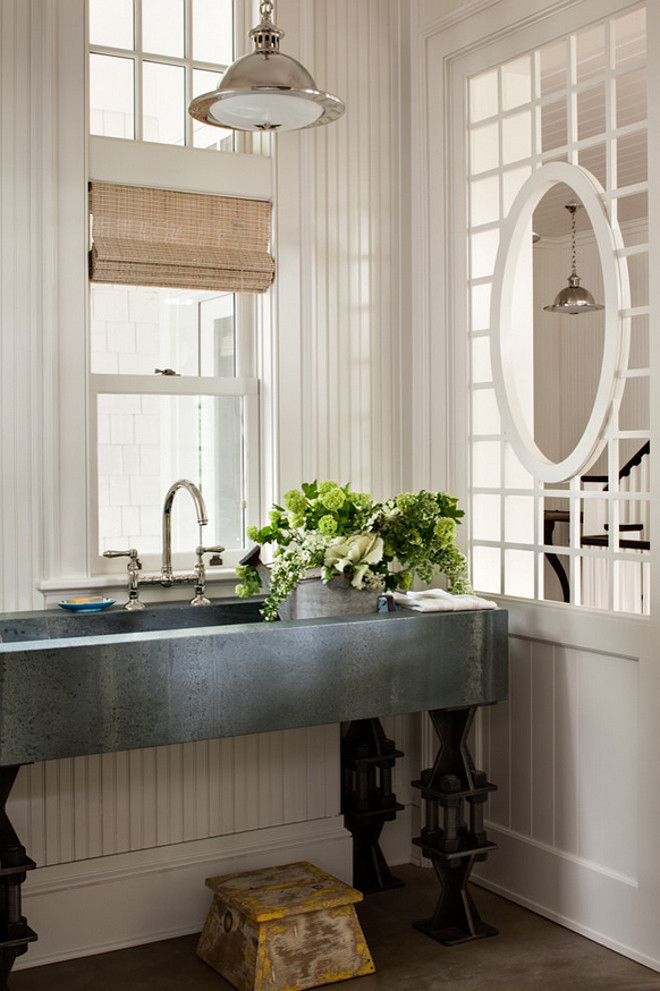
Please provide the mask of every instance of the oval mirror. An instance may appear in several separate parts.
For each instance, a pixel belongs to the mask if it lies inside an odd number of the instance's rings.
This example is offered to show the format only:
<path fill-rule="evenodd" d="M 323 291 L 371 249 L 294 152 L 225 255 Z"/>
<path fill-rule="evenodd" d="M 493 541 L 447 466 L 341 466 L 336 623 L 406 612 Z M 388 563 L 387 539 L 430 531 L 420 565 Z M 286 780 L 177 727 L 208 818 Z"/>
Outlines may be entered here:
<path fill-rule="evenodd" d="M 578 166 L 557 162 L 540 167 L 523 185 L 503 226 L 495 270 L 491 308 L 493 374 L 506 436 L 524 467 L 539 480 L 555 484 L 581 473 L 595 460 L 605 443 L 604 430 L 614 401 L 618 401 L 623 385 L 621 373 L 627 359 L 628 321 L 621 319 L 620 310 L 628 305 L 627 269 L 619 266 L 616 249 L 621 240 L 611 226 L 603 204 L 603 191 L 592 175 Z M 580 310 L 586 286 L 598 305 Z M 563 303 L 569 295 L 571 306 L 555 306 L 560 296 Z M 575 283 L 576 264 L 581 275 Z"/>

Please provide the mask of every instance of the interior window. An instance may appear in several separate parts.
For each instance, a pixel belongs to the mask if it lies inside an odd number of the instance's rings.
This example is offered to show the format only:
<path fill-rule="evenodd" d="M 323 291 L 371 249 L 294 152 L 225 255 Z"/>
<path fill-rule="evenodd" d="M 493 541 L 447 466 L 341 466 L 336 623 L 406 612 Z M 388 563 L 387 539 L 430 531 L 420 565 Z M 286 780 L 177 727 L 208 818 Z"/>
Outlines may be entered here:
<path fill-rule="evenodd" d="M 646 118 L 646 10 L 642 6 L 470 78 L 467 96 L 468 132 L 467 167 L 471 385 L 471 464 L 472 574 L 475 587 L 482 591 L 637 613 L 649 612 L 649 483 L 648 250 Z M 623 397 L 614 408 L 601 454 L 576 477 L 548 484 L 535 477 L 522 465 L 505 434 L 492 369 L 490 308 L 495 267 L 502 229 L 518 191 L 535 170 L 550 162 L 564 162 L 587 169 L 602 187 L 602 200 L 624 243 L 617 253 L 629 276 L 629 304 L 619 314 L 630 326 L 631 343 Z M 555 463 L 567 458 L 584 432 L 597 383 L 589 379 L 603 351 L 602 314 L 547 311 L 565 282 L 577 250 L 580 274 L 596 298 L 603 293 L 602 274 L 585 210 L 577 204 L 575 236 L 567 212 L 572 193 L 558 183 L 538 204 L 531 219 L 525 264 L 518 263 L 510 332 L 518 335 L 514 374 L 519 404 L 527 413 L 527 425 L 537 447 Z"/>

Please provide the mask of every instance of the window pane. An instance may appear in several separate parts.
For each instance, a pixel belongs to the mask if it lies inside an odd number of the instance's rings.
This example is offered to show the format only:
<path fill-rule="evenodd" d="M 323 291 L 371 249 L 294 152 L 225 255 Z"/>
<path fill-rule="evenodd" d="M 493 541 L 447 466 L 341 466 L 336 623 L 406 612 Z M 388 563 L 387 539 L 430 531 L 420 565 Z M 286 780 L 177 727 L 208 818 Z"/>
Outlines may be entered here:
<path fill-rule="evenodd" d="M 528 56 L 502 66 L 502 109 L 506 111 L 527 103 L 531 100 L 531 74 L 532 70 L 531 60 Z"/>
<path fill-rule="evenodd" d="M 563 99 L 546 104 L 541 109 L 541 150 L 545 152 L 565 145 L 568 139 L 567 128 L 567 121 L 566 100 Z"/>
<path fill-rule="evenodd" d="M 472 259 L 471 274 L 474 279 L 491 276 L 494 271 L 496 257 L 499 245 L 499 230 L 490 230 L 472 235 Z"/>
<path fill-rule="evenodd" d="M 143 66 L 143 124 L 144 140 L 169 144 L 180 145 L 184 144 L 185 107 L 184 102 L 184 68 L 151 62 L 145 62 Z"/>
<path fill-rule="evenodd" d="M 472 535 L 474 540 L 497 541 L 501 540 L 501 498 L 496 495 L 480 495 L 474 495 L 473 504 Z"/>
<path fill-rule="evenodd" d="M 616 80 L 616 126 L 620 128 L 644 120 L 647 115 L 647 103 L 646 68 L 621 75 Z"/>
<path fill-rule="evenodd" d="M 142 0 L 142 51 L 156 54 L 183 57 L 184 51 L 183 16 L 183 0 Z"/>
<path fill-rule="evenodd" d="M 129 49 L 133 49 L 133 0 L 114 0 L 110 3 L 105 0 L 89 0 L 89 33 L 90 43 L 109 47 Z"/>
<path fill-rule="evenodd" d="M 616 143 L 617 184 L 619 188 L 646 181 L 648 177 L 647 146 L 647 136 L 645 130 L 620 137 Z"/>
<path fill-rule="evenodd" d="M 505 581 L 505 594 L 525 598 L 534 598 L 534 555 L 530 552 L 515 550 L 506 550 L 505 555 L 505 565 L 504 569 Z"/>
<path fill-rule="evenodd" d="M 193 146 L 201 148 L 211 148 L 224 151 L 231 151 L 234 147 L 234 131 L 205 124 L 192 118 L 193 136 Z M 222 74 L 193 69 L 192 79 L 193 97 L 211 92 L 217 88 Z"/>
<path fill-rule="evenodd" d="M 476 383 L 487 383 L 492 381 L 492 373 L 490 349 L 490 342 L 488 338 L 484 337 L 478 337 L 473 340 L 472 345 L 472 380 Z"/>
<path fill-rule="evenodd" d="M 540 52 L 540 93 L 543 97 L 565 88 L 567 79 L 567 48 L 566 41 L 543 48 Z"/>
<path fill-rule="evenodd" d="M 92 284 L 90 288 L 91 298 L 91 371 L 100 374 L 154 374 L 155 369 L 171 369 L 181 375 L 235 376 L 235 331 L 233 294 L 156 288 Z"/>
<path fill-rule="evenodd" d="M 607 61 L 605 38 L 605 25 L 598 25 L 597 27 L 587 30 L 577 35 L 576 44 L 577 82 L 580 83 L 604 72 L 607 67 Z"/>
<path fill-rule="evenodd" d="M 490 547 L 474 546 L 472 556 L 472 582 L 476 591 L 500 593 L 501 587 L 500 569 L 501 565 L 501 553 L 499 549 Z"/>
<path fill-rule="evenodd" d="M 481 284 L 472 288 L 472 301 L 471 316 L 472 330 L 476 331 L 488 329 L 490 325 L 491 292 L 492 288 L 491 284 Z"/>
<path fill-rule="evenodd" d="M 132 59 L 92 54 L 90 58 L 90 133 L 100 135 L 132 139 L 134 135 L 134 63 Z"/>
<path fill-rule="evenodd" d="M 471 183 L 471 226 L 476 226 L 497 221 L 500 217 L 499 202 L 499 179 L 496 175 Z"/>
<path fill-rule="evenodd" d="M 497 442 L 476 442 L 473 446 L 472 471 L 472 482 L 474 487 L 493 488 L 499 487 L 501 480 L 501 445 Z"/>
<path fill-rule="evenodd" d="M 532 115 L 528 112 L 503 119 L 502 125 L 502 155 L 503 163 L 507 164 L 530 157 L 532 152 Z"/>
<path fill-rule="evenodd" d="M 534 543 L 534 501 L 532 497 L 518 496 L 506 496 L 505 501 L 505 539 L 512 543 L 519 543 L 530 544 Z"/>
<path fill-rule="evenodd" d="M 223 65 L 229 65 L 233 58 L 232 17 L 232 0 L 193 0 L 192 5 L 193 27 L 193 58 L 197 61 L 210 62 Z"/>
<path fill-rule="evenodd" d="M 180 478 L 188 478 L 200 487 L 207 507 L 209 522 L 204 528 L 202 538 L 205 545 L 242 546 L 242 509 L 243 497 L 242 454 L 242 397 L 148 396 L 103 395 L 98 397 L 98 441 L 99 551 L 134 546 L 143 554 L 161 554 L 162 499 L 172 482 Z M 172 517 L 172 551 L 190 554 L 191 568 L 200 536 L 192 499 L 184 492 L 177 496 Z"/>
<path fill-rule="evenodd" d="M 497 168 L 499 164 L 499 132 L 497 124 L 490 124 L 478 128 L 472 131 L 470 144 L 471 152 L 471 170 L 473 174 Z"/>
<path fill-rule="evenodd" d="M 578 141 L 601 134 L 606 130 L 606 95 L 604 82 L 577 93 L 577 119 Z"/>
<path fill-rule="evenodd" d="M 614 21 L 613 29 L 615 44 L 615 63 L 617 67 L 632 62 L 644 59 L 646 55 L 646 12 L 643 7 L 621 17 Z"/>
<path fill-rule="evenodd" d="M 498 111 L 498 86 L 497 71 L 491 71 L 471 79 L 469 83 L 470 111 L 470 119 L 474 122 L 496 115 Z"/>
<path fill-rule="evenodd" d="M 474 391 L 473 400 L 473 433 L 480 435 L 498 435 L 500 431 L 500 419 L 499 410 L 493 389 L 482 389 Z"/>

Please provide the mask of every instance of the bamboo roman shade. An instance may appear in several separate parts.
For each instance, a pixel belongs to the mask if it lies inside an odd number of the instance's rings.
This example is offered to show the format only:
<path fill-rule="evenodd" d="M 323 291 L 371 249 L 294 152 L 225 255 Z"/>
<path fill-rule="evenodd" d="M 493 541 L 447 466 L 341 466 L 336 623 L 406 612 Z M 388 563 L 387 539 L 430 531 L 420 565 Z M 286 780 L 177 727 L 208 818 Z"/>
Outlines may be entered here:
<path fill-rule="evenodd" d="M 269 202 L 161 189 L 92 182 L 90 186 L 90 212 L 92 216 L 92 246 L 90 254 L 90 279 L 96 282 L 257 293 L 266 291 L 274 278 L 274 262 L 268 250 L 271 231 L 271 207 Z"/>

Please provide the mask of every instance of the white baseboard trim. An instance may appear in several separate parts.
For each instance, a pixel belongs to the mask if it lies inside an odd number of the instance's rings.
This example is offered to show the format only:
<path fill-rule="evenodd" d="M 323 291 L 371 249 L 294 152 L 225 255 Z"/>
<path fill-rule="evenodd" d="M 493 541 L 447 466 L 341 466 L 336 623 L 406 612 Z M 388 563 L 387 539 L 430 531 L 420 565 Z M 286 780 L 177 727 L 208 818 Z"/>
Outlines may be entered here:
<path fill-rule="evenodd" d="M 471 882 L 477 886 L 490 891 L 543 917 L 602 945 L 655 971 L 660 971 L 660 960 L 639 952 L 633 948 L 579 923 L 574 920 L 554 911 L 539 903 L 520 895 L 506 887 L 479 876 L 472 875 Z"/>
<path fill-rule="evenodd" d="M 489 822 L 488 835 L 498 848 L 487 861 L 476 865 L 470 879 L 474 883 L 643 965 L 655 971 L 660 971 L 660 960 L 652 944 L 643 945 L 642 938 L 634 926 L 639 896 L 636 879 L 587 859 L 571 855 Z M 617 914 L 613 916 L 607 912 L 614 906 Z M 647 952 L 648 945 L 652 945 L 652 952 Z M 582 919 L 573 917 L 581 912 Z"/>
<path fill-rule="evenodd" d="M 163 847 L 42 868 L 30 873 L 23 889 L 23 912 L 39 938 L 17 962 L 14 969 L 18 970 L 194 933 L 201 929 L 212 897 L 203 883 L 206 877 L 307 859 L 350 884 L 352 869 L 352 842 L 340 815 L 328 818 L 279 826 Z"/>

